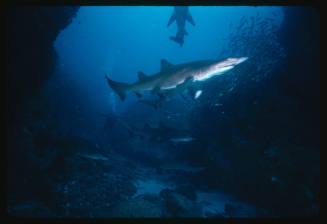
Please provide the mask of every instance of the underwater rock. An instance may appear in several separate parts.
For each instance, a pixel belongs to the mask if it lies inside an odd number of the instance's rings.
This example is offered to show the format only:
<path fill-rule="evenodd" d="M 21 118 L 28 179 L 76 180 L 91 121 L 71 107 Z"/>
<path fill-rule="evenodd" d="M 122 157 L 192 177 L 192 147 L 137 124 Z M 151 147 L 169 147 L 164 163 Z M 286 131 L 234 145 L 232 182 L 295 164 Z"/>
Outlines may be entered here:
<path fill-rule="evenodd" d="M 126 201 L 121 202 L 116 206 L 115 206 L 111 212 L 111 217 L 118 217 L 131 218 L 135 217 L 144 218 L 157 218 L 162 217 L 163 214 L 161 206 L 159 199 L 155 201 L 156 197 L 151 197 L 150 201 L 148 196 L 144 198 L 143 197 L 139 197 Z"/>
<path fill-rule="evenodd" d="M 166 210 L 168 216 L 177 217 L 200 217 L 202 212 L 199 205 L 198 205 L 194 202 L 183 195 L 169 189 L 165 189 L 160 192 L 160 195 L 164 201 L 165 205 L 165 212 Z"/>
<path fill-rule="evenodd" d="M 15 216 L 15 217 L 26 218 L 30 217 L 35 218 L 35 217 L 39 218 L 43 218 L 48 217 L 53 215 L 50 210 L 39 202 L 35 201 L 25 201 L 27 202 L 20 203 L 14 206 L 8 208 L 7 210 L 9 214 Z"/>
<path fill-rule="evenodd" d="M 243 205 L 228 203 L 227 204 L 226 202 L 224 211 L 226 216 L 229 217 L 236 217 L 238 218 L 243 217 L 256 217 L 256 210 L 250 207 L 245 206 Z"/>
<path fill-rule="evenodd" d="M 215 213 L 210 211 L 205 211 L 204 213 L 204 217 L 209 218 L 225 218 L 225 216 L 219 213 Z"/>
<path fill-rule="evenodd" d="M 175 191 L 180 194 L 193 201 L 196 201 L 197 197 L 196 190 L 195 192 L 195 187 L 191 185 L 181 185 L 183 186 L 178 186 Z"/>
<path fill-rule="evenodd" d="M 231 204 L 226 203 L 225 206 L 225 210 L 224 208 L 225 213 L 229 216 L 232 216 L 232 212 L 233 214 L 236 210 L 237 209 L 236 206 L 235 206 Z"/>
<path fill-rule="evenodd" d="M 108 212 L 118 203 L 123 200 L 127 200 L 133 196 L 136 192 L 136 188 L 130 176 L 126 176 L 123 171 L 124 167 L 120 167 L 120 163 L 117 161 L 111 161 L 105 162 L 101 161 L 84 159 L 78 156 L 74 156 L 66 159 L 66 163 L 69 167 L 69 172 L 61 172 L 55 171 L 57 178 L 50 177 L 53 181 L 54 194 L 56 195 L 55 199 L 57 206 L 56 211 L 58 216 L 69 217 L 84 217 L 88 218 L 93 217 L 108 217 Z M 133 175 L 133 171 L 129 171 L 130 175 Z"/>
<path fill-rule="evenodd" d="M 153 194 L 158 194 L 164 189 L 172 187 L 171 184 L 155 179 L 146 179 L 144 180 L 137 180 L 135 183 L 137 187 L 137 191 L 135 195 L 132 197 L 137 197 L 138 195 Z"/>
<path fill-rule="evenodd" d="M 150 202 L 155 203 L 157 203 L 162 200 L 161 199 L 157 194 L 145 194 L 137 196 L 137 198 L 141 198 Z"/>

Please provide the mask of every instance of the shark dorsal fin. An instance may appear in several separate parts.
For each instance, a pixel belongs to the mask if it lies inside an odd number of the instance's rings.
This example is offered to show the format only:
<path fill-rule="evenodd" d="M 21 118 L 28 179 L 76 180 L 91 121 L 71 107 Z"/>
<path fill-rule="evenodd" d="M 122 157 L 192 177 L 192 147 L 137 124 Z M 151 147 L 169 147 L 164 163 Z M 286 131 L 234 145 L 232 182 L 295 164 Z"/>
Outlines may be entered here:
<path fill-rule="evenodd" d="M 161 59 L 161 71 L 167 70 L 168 69 L 174 65 L 172 64 L 165 59 Z"/>
<path fill-rule="evenodd" d="M 149 77 L 142 72 L 140 70 L 138 73 L 138 77 L 140 81 L 144 80 L 148 78 Z"/>

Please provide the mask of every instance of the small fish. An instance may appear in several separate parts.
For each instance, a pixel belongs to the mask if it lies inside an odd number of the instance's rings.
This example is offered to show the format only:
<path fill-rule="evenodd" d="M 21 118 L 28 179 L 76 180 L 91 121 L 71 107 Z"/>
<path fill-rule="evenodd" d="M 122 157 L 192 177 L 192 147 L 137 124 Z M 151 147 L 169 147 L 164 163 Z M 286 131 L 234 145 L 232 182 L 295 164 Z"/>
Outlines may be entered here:
<path fill-rule="evenodd" d="M 182 143 L 189 142 L 194 140 L 194 138 L 190 137 L 183 137 L 179 138 L 172 138 L 169 140 L 175 143 Z"/>
<path fill-rule="evenodd" d="M 195 94 L 194 99 L 196 99 L 200 97 L 202 93 L 202 90 L 198 90 Z"/>
<path fill-rule="evenodd" d="M 78 155 L 84 158 L 86 158 L 96 160 L 101 160 L 105 161 L 109 159 L 108 158 L 100 154 L 95 154 L 83 153 L 79 153 Z"/>
<path fill-rule="evenodd" d="M 217 103 L 215 103 L 214 106 L 216 107 L 223 106 L 223 104 Z"/>

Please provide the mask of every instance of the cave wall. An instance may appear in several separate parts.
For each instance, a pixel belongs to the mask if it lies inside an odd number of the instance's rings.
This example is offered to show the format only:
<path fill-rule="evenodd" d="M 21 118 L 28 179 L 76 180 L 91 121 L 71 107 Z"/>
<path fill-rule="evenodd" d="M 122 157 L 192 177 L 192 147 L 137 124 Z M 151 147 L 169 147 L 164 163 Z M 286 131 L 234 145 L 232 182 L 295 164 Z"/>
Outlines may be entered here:
<path fill-rule="evenodd" d="M 32 199 L 47 201 L 53 201 L 49 197 L 51 190 L 47 175 L 42 168 L 42 163 L 36 160 L 30 131 L 26 127 L 26 123 L 32 123 L 36 125 L 44 122 L 42 114 L 34 113 L 38 118 L 28 117 L 35 106 L 45 110 L 46 100 L 40 101 L 39 98 L 43 96 L 42 92 L 42 88 L 55 69 L 57 56 L 53 44 L 57 36 L 65 27 L 69 25 L 72 19 L 78 11 L 78 7 L 60 7 L 19 6 L 15 7 L 7 8 L 6 21 L 6 56 L 5 60 L 6 84 L 6 157 L 6 171 L 7 189 L 7 207 L 18 201 Z M 36 99 L 33 106 L 29 102 L 34 99 Z"/>
<path fill-rule="evenodd" d="M 320 14 L 318 9 L 313 7 L 284 7 L 285 18 L 280 31 L 280 40 L 287 53 L 284 63 L 281 67 L 282 69 L 276 71 L 276 76 L 278 80 L 279 87 L 283 90 L 284 94 L 292 98 L 300 106 L 300 110 L 304 118 L 302 128 L 307 130 L 307 135 L 302 137 L 308 139 L 310 145 L 313 141 L 319 143 L 315 146 L 320 146 Z"/>
<path fill-rule="evenodd" d="M 209 106 L 202 106 L 195 109 L 192 122 L 195 138 L 202 140 L 198 148 L 202 148 L 200 156 L 194 152 L 194 156 L 190 155 L 190 160 L 202 164 L 210 165 L 208 169 L 199 175 L 197 181 L 213 188 L 219 188 L 255 205 L 266 210 L 261 212 L 263 216 L 292 217 L 310 217 L 315 216 L 319 213 L 320 177 L 320 20 L 319 11 L 309 7 L 284 7 L 285 17 L 278 34 L 279 40 L 286 52 L 286 57 L 277 65 L 273 67 L 269 78 L 258 83 L 247 81 L 234 87 L 234 91 L 220 98 L 216 96 L 216 100 L 224 106 L 220 109 Z M 216 83 L 212 82 L 208 84 L 213 93 L 217 86 L 224 84 L 223 79 Z M 210 146 L 210 141 L 215 142 L 217 146 Z"/>
<path fill-rule="evenodd" d="M 320 14 L 318 9 L 313 7 L 285 7 L 284 10 L 285 15 L 280 32 L 280 40 L 287 53 L 286 58 L 284 61 L 285 65 L 283 66 L 285 69 L 279 72 L 280 83 L 286 93 L 296 99 L 302 104 L 302 109 L 309 113 L 315 113 L 310 115 L 319 119 L 321 113 L 315 114 L 316 112 L 320 112 Z"/>
<path fill-rule="evenodd" d="M 24 110 L 24 102 L 36 94 L 42 89 L 42 86 L 52 73 L 55 67 L 57 56 L 53 44 L 58 34 L 68 25 L 76 14 L 79 7 L 47 6 L 17 6 L 7 8 L 6 21 L 6 54 L 6 94 L 7 122 L 15 122 L 20 117 L 19 112 Z"/>

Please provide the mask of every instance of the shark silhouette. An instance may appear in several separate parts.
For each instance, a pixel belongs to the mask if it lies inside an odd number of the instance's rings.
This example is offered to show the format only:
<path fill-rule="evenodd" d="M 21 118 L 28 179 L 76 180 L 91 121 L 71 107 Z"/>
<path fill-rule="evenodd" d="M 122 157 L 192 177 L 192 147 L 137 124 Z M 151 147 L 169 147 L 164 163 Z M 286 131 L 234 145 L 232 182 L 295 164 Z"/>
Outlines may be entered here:
<path fill-rule="evenodd" d="M 170 37 L 171 40 L 183 46 L 184 42 L 184 36 L 188 34 L 185 28 L 186 22 L 187 21 L 193 25 L 194 27 L 195 25 L 195 23 L 189 11 L 189 8 L 186 6 L 175 6 L 174 9 L 174 11 L 169 20 L 167 26 L 169 26 L 175 21 L 176 21 L 177 27 L 177 32 L 175 36 Z"/>

